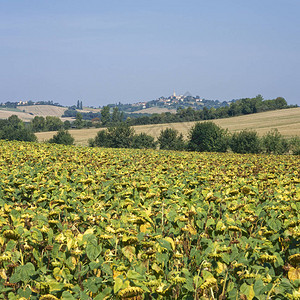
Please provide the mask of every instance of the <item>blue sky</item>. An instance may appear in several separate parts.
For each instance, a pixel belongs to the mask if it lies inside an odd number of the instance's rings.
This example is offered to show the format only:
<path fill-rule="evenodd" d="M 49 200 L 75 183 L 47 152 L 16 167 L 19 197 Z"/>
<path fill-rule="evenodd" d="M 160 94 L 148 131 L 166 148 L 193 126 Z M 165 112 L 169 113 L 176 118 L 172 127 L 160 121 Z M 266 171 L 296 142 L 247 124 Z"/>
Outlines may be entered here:
<path fill-rule="evenodd" d="M 155 99 L 161 96 L 169 96 L 175 90 L 177 94 L 189 93 L 208 99 L 228 100 L 255 96 L 260 93 L 266 100 L 282 96 L 291 104 L 300 104 L 300 0 L 204 0 L 96 0 L 83 1 L 73 0 L 54 0 L 48 1 L 32 0 L 0 1 L 0 102 L 24 100 L 51 100 L 66 105 L 76 104 L 77 100 L 82 100 L 84 105 L 99 106 L 117 102 L 130 103 Z"/>

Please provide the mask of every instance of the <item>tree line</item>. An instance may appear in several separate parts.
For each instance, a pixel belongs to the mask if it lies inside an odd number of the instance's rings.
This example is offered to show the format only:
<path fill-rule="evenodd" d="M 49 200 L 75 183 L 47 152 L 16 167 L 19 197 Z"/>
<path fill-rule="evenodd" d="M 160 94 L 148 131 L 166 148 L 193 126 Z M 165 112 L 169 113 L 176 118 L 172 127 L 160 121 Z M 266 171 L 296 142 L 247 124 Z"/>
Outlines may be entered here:
<path fill-rule="evenodd" d="M 144 133 L 138 134 L 127 124 L 121 124 L 117 126 L 111 127 L 106 130 L 101 130 L 94 139 L 89 140 L 89 147 L 96 147 L 121 148 L 135 148 L 146 149 L 150 148 L 155 149 L 185 151 L 210 152 L 231 152 L 244 154 L 248 153 L 284 154 L 291 153 L 296 155 L 300 155 L 300 137 L 295 137 L 289 140 L 285 138 L 275 129 L 270 131 L 262 137 L 259 137 L 256 131 L 251 131 L 245 130 L 231 134 L 214 123 L 210 121 L 196 123 L 191 129 L 188 135 L 188 139 L 184 140 L 183 135 L 176 130 L 171 128 L 167 128 L 161 131 L 157 141 L 151 136 Z"/>
<path fill-rule="evenodd" d="M 168 113 L 154 114 L 150 116 L 144 116 L 130 119 L 128 122 L 131 125 L 138 125 L 157 124 L 177 122 L 200 121 L 210 120 L 250 114 L 267 111 L 281 109 L 290 108 L 295 106 L 289 106 L 284 98 L 278 97 L 272 100 L 264 100 L 262 96 L 260 94 L 254 98 L 246 98 L 234 101 L 229 106 L 225 106 L 217 108 L 212 108 L 208 109 L 207 106 L 200 110 L 195 110 L 190 107 L 186 108 L 179 108 L 175 114 Z"/>
<path fill-rule="evenodd" d="M 290 153 L 300 155 L 300 137 L 295 137 L 289 140 L 284 138 L 275 128 L 262 137 L 258 136 L 257 132 L 245 130 L 231 134 L 214 123 L 210 121 L 196 123 L 191 129 L 188 135 L 188 139 L 184 140 L 183 135 L 174 129 L 170 128 L 161 131 L 157 141 L 151 136 L 144 133 L 136 134 L 133 128 L 128 124 L 121 122 L 115 126 L 111 126 L 106 129 L 99 131 L 94 139 L 89 140 L 89 147 L 128 148 L 155 149 L 184 151 L 213 152 L 225 152 L 229 151 L 237 153 L 257 153 L 280 154 Z M 16 116 L 12 115 L 6 120 L 0 120 L 0 139 L 27 141 L 38 141 L 34 133 L 32 121 L 30 124 L 26 124 Z M 59 118 L 53 117 L 36 117 L 50 129 L 58 132 L 47 142 L 68 145 L 74 145 L 74 139 L 65 127 L 63 122 Z"/>
<path fill-rule="evenodd" d="M 288 108 L 294 106 L 288 106 L 284 98 L 280 97 L 272 100 L 263 100 L 262 96 L 258 95 L 258 97 L 241 99 L 231 103 L 228 107 L 213 108 L 209 109 L 205 107 L 201 110 L 195 110 L 191 107 L 184 109 L 178 109 L 175 114 L 169 112 L 158 114 L 156 113 L 151 115 L 129 114 L 120 111 L 118 107 L 104 106 L 101 111 L 96 113 L 92 112 L 79 112 L 74 108 L 67 110 L 64 115 L 66 117 L 75 117 L 74 121 L 65 120 L 63 123 L 59 117 L 48 116 L 45 118 L 41 116 L 35 116 L 30 124 L 34 132 L 51 131 L 56 131 L 62 129 L 67 130 L 71 128 L 81 129 L 94 127 L 98 128 L 115 126 L 121 123 L 124 123 L 130 126 L 141 125 L 170 123 L 196 121 L 203 121 L 236 116 L 272 110 Z M 78 101 L 77 107 L 81 107 L 83 103 Z"/>

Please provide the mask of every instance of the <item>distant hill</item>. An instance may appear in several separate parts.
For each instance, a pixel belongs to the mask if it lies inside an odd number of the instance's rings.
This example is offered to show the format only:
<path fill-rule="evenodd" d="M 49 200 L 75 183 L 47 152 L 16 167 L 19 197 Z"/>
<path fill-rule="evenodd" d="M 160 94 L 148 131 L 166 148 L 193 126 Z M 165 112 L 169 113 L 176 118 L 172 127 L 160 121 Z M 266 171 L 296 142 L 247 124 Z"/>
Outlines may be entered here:
<path fill-rule="evenodd" d="M 66 107 L 63 107 L 51 105 L 29 105 L 21 106 L 21 105 L 16 108 L 11 108 L 13 109 L 6 108 L 0 109 L 0 119 L 6 119 L 10 116 L 12 115 L 16 115 L 22 120 L 26 122 L 30 121 L 31 120 L 36 116 L 44 116 L 42 117 L 51 116 L 62 117 L 62 116 L 67 109 Z M 65 118 L 61 118 L 65 120 L 67 119 Z"/>
<path fill-rule="evenodd" d="M 32 114 L 35 116 L 54 116 L 61 117 L 66 109 L 68 108 L 64 107 L 62 107 L 50 105 L 34 105 L 30 106 L 19 106 L 19 109 L 24 111 L 27 113 Z"/>
<path fill-rule="evenodd" d="M 217 108 L 229 106 L 230 102 L 225 101 L 221 102 L 218 100 L 213 100 L 203 99 L 198 96 L 194 97 L 188 92 L 183 95 L 178 95 L 174 94 L 168 97 L 161 97 L 157 99 L 149 101 L 140 102 L 129 104 L 123 104 L 119 102 L 118 104 L 110 104 L 107 106 L 113 107 L 117 106 L 119 110 L 128 113 L 142 113 L 144 114 L 149 113 L 149 114 L 153 113 L 152 110 L 148 110 L 151 108 L 156 112 L 156 108 L 158 112 L 176 112 L 180 108 L 186 108 L 190 107 L 197 110 L 205 107 L 209 109 L 212 108 Z M 165 111 L 161 111 L 162 108 Z"/>
<path fill-rule="evenodd" d="M 3 108 L 4 109 L 0 109 L 0 119 L 6 119 L 12 115 L 16 115 L 23 121 L 28 122 L 35 116 L 30 115 L 29 113 L 23 112 L 19 110 L 16 109 L 14 110 Z"/>

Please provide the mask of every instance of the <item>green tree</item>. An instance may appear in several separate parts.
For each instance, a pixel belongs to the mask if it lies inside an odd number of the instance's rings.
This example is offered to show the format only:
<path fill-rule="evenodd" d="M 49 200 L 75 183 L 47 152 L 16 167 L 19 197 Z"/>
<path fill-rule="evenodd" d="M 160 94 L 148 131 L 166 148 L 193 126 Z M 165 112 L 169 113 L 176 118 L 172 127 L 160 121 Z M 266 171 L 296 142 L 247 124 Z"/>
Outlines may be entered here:
<path fill-rule="evenodd" d="M 134 134 L 134 130 L 129 125 L 122 123 L 120 125 L 112 127 L 109 127 L 106 131 L 102 130 L 97 133 L 97 135 L 94 140 L 90 140 L 89 143 L 90 146 L 94 146 L 114 148 L 131 148 L 133 140 Z"/>
<path fill-rule="evenodd" d="M 10 115 L 12 116 L 8 117 L 7 122 L 7 126 L 8 126 L 16 130 L 19 129 L 23 129 L 25 126 L 24 122 L 15 115 Z"/>
<path fill-rule="evenodd" d="M 292 137 L 289 142 L 289 147 L 292 153 L 292 154 L 296 155 L 300 155 L 300 137 L 296 136 L 294 137 Z"/>
<path fill-rule="evenodd" d="M 282 154 L 288 152 L 289 148 L 289 144 L 287 140 L 279 133 L 277 129 L 273 129 L 264 136 L 263 135 L 262 142 L 262 146 L 264 149 L 265 153 Z"/>
<path fill-rule="evenodd" d="M 64 121 L 64 125 L 63 126 L 65 130 L 67 130 L 71 128 L 71 122 L 69 120 L 65 120 L 67 121 Z"/>
<path fill-rule="evenodd" d="M 112 145 L 110 137 L 107 131 L 108 130 L 100 130 L 97 134 L 95 138 L 93 139 L 89 139 L 89 146 L 92 147 L 102 147 L 106 148 L 113 147 L 110 145 Z"/>
<path fill-rule="evenodd" d="M 108 125 L 111 120 L 110 115 L 110 107 L 108 106 L 104 106 L 101 110 L 101 119 L 102 125 L 106 126 L 107 125 Z"/>
<path fill-rule="evenodd" d="M 113 127 L 108 128 L 108 133 L 110 137 L 112 145 L 111 147 L 116 148 L 129 148 L 131 147 L 134 134 L 134 129 L 129 126 L 129 125 L 122 123 L 118 125 Z"/>
<path fill-rule="evenodd" d="M 124 114 L 120 112 L 118 107 L 114 107 L 113 110 L 111 120 L 111 121 L 115 126 L 118 123 L 122 122 L 123 115 Z"/>
<path fill-rule="evenodd" d="M 84 123 L 83 118 L 81 113 L 77 112 L 76 114 L 76 118 L 74 122 L 74 126 L 75 125 L 77 129 L 80 129 L 84 127 Z"/>
<path fill-rule="evenodd" d="M 228 136 L 227 131 L 221 128 L 217 125 L 212 122 L 204 122 L 202 123 L 196 123 L 194 127 L 190 131 L 189 135 L 188 150 L 194 151 L 205 152 L 203 151 L 210 152 L 226 152 L 228 145 Z"/>
<path fill-rule="evenodd" d="M 36 116 L 32 119 L 31 123 L 32 129 L 34 132 L 40 132 L 45 131 L 46 127 L 46 125 L 45 118 L 42 116 Z"/>
<path fill-rule="evenodd" d="M 46 116 L 45 122 L 45 126 L 46 130 L 51 131 L 57 131 L 63 128 L 63 123 L 58 117 L 52 116 Z"/>
<path fill-rule="evenodd" d="M 246 153 L 257 153 L 261 152 L 261 141 L 259 137 L 258 136 L 257 132 L 244 130 L 238 133 L 234 133 L 231 138 L 230 142 L 230 146 L 233 152 L 245 154 Z"/>
<path fill-rule="evenodd" d="M 283 97 L 278 97 L 274 100 L 276 109 L 282 109 L 287 107 L 288 105 L 286 101 Z"/>
<path fill-rule="evenodd" d="M 0 139 L 14 140 L 23 141 L 28 141 L 33 142 L 37 140 L 36 136 L 35 136 L 30 127 L 26 127 L 23 121 L 19 119 L 16 115 L 11 115 L 7 120 L 3 120 L 1 123 L 0 135 Z"/>
<path fill-rule="evenodd" d="M 186 146 L 183 137 L 184 136 L 177 131 L 177 130 L 170 128 L 166 128 L 166 129 L 161 131 L 159 136 L 158 139 L 159 148 L 165 150 L 176 150 L 180 151 L 181 150 L 185 150 Z"/>
<path fill-rule="evenodd" d="M 132 148 L 143 149 L 155 149 L 157 144 L 152 136 L 148 135 L 144 133 L 141 133 L 133 136 Z"/>
<path fill-rule="evenodd" d="M 60 144 L 69 145 L 73 145 L 74 143 L 74 139 L 70 133 L 67 130 L 61 129 L 47 142 L 51 143 Z"/>

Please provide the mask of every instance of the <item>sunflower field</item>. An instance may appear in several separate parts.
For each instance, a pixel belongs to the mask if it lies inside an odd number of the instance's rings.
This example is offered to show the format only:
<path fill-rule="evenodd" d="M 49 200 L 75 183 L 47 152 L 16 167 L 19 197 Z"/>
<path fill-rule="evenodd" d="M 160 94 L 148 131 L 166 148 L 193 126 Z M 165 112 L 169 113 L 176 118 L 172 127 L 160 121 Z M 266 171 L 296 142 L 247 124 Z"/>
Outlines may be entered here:
<path fill-rule="evenodd" d="M 0 141 L 0 299 L 217 299 L 300 299 L 300 156 L 242 155 L 227 153 L 205 153 L 146 150 L 89 148 L 48 144 Z"/>

